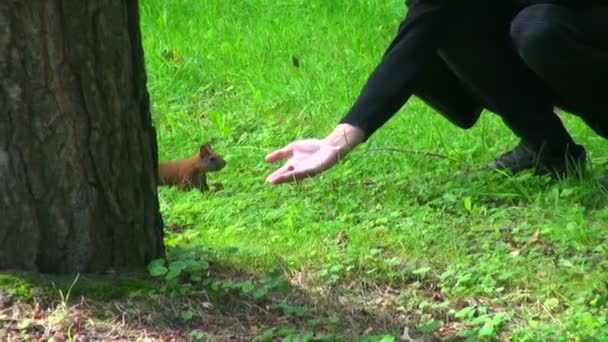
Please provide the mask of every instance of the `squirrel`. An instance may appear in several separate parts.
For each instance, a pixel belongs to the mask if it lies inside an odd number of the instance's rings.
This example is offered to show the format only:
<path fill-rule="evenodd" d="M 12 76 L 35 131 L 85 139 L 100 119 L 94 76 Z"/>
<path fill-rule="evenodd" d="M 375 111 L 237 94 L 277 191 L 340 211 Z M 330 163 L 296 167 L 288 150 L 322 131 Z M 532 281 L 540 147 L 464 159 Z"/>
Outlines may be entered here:
<path fill-rule="evenodd" d="M 206 172 L 214 172 L 223 169 L 226 165 L 226 161 L 212 149 L 208 142 L 201 146 L 199 151 L 188 159 L 179 160 L 159 163 L 158 172 L 158 185 L 161 186 L 165 185 L 170 186 L 176 185 L 180 190 L 189 191 L 194 187 L 199 189 L 202 192 L 210 190 L 206 178 Z"/>

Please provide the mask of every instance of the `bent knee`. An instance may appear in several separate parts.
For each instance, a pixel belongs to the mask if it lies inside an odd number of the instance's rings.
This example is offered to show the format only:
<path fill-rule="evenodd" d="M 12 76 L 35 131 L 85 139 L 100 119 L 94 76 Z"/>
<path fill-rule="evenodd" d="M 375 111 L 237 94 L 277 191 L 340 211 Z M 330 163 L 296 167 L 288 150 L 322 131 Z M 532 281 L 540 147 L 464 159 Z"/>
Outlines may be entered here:
<path fill-rule="evenodd" d="M 562 40 L 566 32 L 566 27 L 563 18 L 568 15 L 568 9 L 559 5 L 543 4 L 537 4 L 525 8 L 517 14 L 511 23 L 510 32 L 510 36 L 514 46 L 521 57 L 529 64 L 535 61 L 541 61 L 557 52 L 563 44 Z"/>

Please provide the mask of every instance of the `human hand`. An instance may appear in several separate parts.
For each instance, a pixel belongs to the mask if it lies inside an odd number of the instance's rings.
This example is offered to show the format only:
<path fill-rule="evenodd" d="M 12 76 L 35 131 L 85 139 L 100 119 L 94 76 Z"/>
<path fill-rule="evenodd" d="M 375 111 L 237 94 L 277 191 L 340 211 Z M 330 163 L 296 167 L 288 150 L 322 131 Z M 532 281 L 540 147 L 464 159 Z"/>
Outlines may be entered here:
<path fill-rule="evenodd" d="M 273 163 L 288 158 L 287 163 L 267 177 L 266 182 L 273 184 L 278 184 L 299 179 L 317 174 L 331 167 L 338 160 L 339 154 L 339 149 L 320 139 L 306 139 L 293 142 L 280 149 L 270 153 L 266 157 L 266 162 Z"/>
<path fill-rule="evenodd" d="M 324 139 L 306 139 L 293 142 L 280 149 L 270 153 L 266 157 L 266 162 L 273 163 L 288 158 L 287 163 L 267 177 L 266 182 L 273 184 L 279 184 L 315 175 L 328 169 L 336 163 L 340 158 L 345 156 L 348 152 L 358 144 L 363 141 L 364 134 L 361 129 L 347 124 L 339 124 L 330 135 Z"/>

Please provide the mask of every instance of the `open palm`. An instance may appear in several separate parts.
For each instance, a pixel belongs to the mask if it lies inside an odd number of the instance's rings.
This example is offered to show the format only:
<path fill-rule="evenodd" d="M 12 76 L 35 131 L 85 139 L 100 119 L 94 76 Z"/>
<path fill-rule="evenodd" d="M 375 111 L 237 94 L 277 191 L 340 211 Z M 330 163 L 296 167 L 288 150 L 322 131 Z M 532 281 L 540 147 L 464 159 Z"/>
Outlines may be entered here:
<path fill-rule="evenodd" d="M 273 184 L 278 184 L 303 178 L 308 176 L 312 176 L 329 168 L 338 161 L 339 152 L 337 148 L 320 139 L 306 139 L 290 143 L 286 146 L 267 155 L 266 161 L 272 163 L 288 158 L 287 162 L 280 168 L 267 177 L 266 181 Z"/>

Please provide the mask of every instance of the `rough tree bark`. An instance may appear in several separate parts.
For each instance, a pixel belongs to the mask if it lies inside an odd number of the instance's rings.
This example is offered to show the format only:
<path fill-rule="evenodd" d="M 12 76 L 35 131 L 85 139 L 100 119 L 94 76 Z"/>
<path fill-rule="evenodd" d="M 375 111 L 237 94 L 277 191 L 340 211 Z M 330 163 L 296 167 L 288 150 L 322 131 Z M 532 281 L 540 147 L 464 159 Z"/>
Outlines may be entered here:
<path fill-rule="evenodd" d="M 162 236 L 162 221 L 159 211 L 155 179 L 157 160 L 156 137 L 150 114 L 139 21 L 138 0 L 83 1 L 79 0 L 1 0 L 0 5 L 0 269 L 12 268 L 54 273 L 89 272 L 109 270 L 141 270 L 152 259 L 164 256 Z"/>

